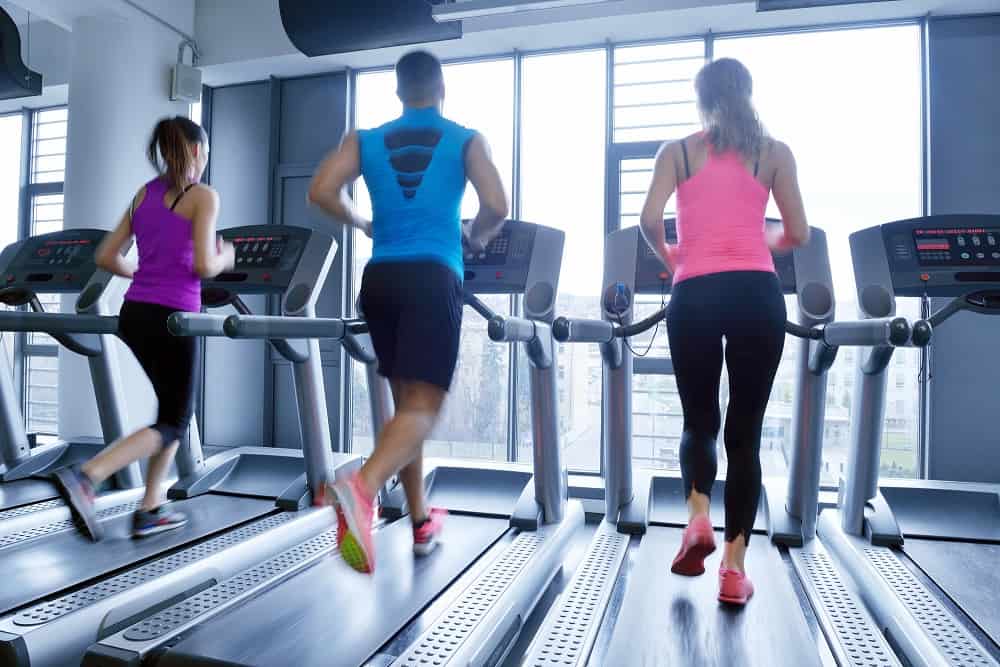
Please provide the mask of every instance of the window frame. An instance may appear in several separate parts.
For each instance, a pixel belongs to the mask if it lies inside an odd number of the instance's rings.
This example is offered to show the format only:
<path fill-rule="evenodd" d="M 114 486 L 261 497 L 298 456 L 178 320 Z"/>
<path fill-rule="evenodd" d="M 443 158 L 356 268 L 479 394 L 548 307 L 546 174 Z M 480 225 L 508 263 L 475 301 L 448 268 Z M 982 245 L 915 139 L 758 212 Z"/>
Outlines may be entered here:
<path fill-rule="evenodd" d="M 620 229 L 620 208 L 618 170 L 620 162 L 625 159 L 654 157 L 662 141 L 614 142 L 614 95 L 614 54 L 617 47 L 650 46 L 702 41 L 706 63 L 714 59 L 715 40 L 739 37 L 763 37 L 786 34 L 800 34 L 898 26 L 917 26 L 921 31 L 921 57 L 915 64 L 921 72 L 921 122 L 923 127 L 921 152 L 924 157 L 921 163 L 920 195 L 924 216 L 928 207 L 928 147 L 926 30 L 927 16 L 868 21 L 834 23 L 723 32 L 696 33 L 667 38 L 581 44 L 565 47 L 497 52 L 442 60 L 443 65 L 463 64 L 512 58 L 514 63 L 513 170 L 511 189 L 512 218 L 516 219 L 520 212 L 521 102 L 521 77 L 523 62 L 526 57 L 584 51 L 604 50 L 606 57 L 606 102 L 604 211 L 606 235 Z M 509 370 L 508 393 L 508 463 L 517 463 L 517 423 L 516 407 L 519 348 L 515 345 L 511 351 Z M 387 64 L 349 70 L 349 130 L 357 129 L 356 114 L 358 77 L 367 73 L 390 71 L 393 65 Z M 353 446 L 351 424 L 352 404 L 352 373 L 343 373 L 342 394 L 345 398 L 343 426 L 345 448 L 350 451 Z M 918 464 L 917 477 L 924 477 L 926 407 L 921 384 L 917 450 Z M 345 258 L 352 270 L 345 271 L 344 291 L 348 295 L 354 295 L 354 254 L 355 232 L 347 235 L 344 250 Z M 600 455 L 600 470 L 569 470 L 575 475 L 604 477 L 604 457 Z M 511 297 L 511 313 L 520 313 L 520 298 Z M 922 366 L 926 366 L 926 351 L 922 351 Z"/>

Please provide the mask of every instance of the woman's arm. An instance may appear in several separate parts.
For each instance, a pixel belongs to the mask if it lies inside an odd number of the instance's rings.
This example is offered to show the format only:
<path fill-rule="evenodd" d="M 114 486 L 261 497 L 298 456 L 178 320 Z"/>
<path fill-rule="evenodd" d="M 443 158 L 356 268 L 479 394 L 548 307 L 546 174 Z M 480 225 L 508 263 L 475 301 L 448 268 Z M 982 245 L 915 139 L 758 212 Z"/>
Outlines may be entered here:
<path fill-rule="evenodd" d="M 95 262 L 98 267 L 120 277 L 132 279 L 136 269 L 135 264 L 121 254 L 132 238 L 132 215 L 135 209 L 145 196 L 145 188 L 142 188 L 136 195 L 130 208 L 124 214 L 114 229 L 105 236 L 95 252 Z"/>
<path fill-rule="evenodd" d="M 217 236 L 216 225 L 220 207 L 218 194 L 211 188 L 204 186 L 197 186 L 187 195 L 193 199 L 194 209 L 192 223 L 194 250 L 194 270 L 201 278 L 212 278 L 225 271 L 232 269 L 235 263 L 235 247 Z"/>
<path fill-rule="evenodd" d="M 651 184 L 641 213 L 640 224 L 642 234 L 647 243 L 669 271 L 673 272 L 674 267 L 671 257 L 671 248 L 667 245 L 664 224 L 664 211 L 668 201 L 677 188 L 677 176 L 675 155 L 678 143 L 663 144 L 657 155 Z"/>
<path fill-rule="evenodd" d="M 344 139 L 339 147 L 324 159 L 311 182 L 308 194 L 308 201 L 317 206 L 337 222 L 360 230 L 371 238 L 371 222 L 359 215 L 345 188 L 360 176 L 360 141 L 356 132 L 350 132 Z"/>
<path fill-rule="evenodd" d="M 782 217 L 782 227 L 780 232 L 768 234 L 768 243 L 772 250 L 780 252 L 794 249 L 808 243 L 810 233 L 797 176 L 797 168 L 794 156 L 788 146 L 781 142 L 774 142 L 773 147 L 776 166 L 772 192 Z"/>

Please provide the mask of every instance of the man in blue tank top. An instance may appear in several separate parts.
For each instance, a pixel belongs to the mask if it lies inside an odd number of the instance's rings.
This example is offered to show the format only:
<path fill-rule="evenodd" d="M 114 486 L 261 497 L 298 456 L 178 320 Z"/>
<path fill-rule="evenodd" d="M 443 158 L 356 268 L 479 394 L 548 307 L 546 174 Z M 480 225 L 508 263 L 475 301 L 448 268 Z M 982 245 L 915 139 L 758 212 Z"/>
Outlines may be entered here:
<path fill-rule="evenodd" d="M 364 272 L 360 300 L 378 360 L 379 373 L 391 381 L 396 413 L 380 434 L 373 453 L 359 472 L 318 492 L 320 500 L 337 504 L 339 553 L 358 571 L 372 572 L 376 561 L 371 531 L 376 491 L 397 472 L 404 486 L 413 526 L 415 554 L 431 553 L 442 530 L 444 511 L 426 507 L 423 484 L 422 447 L 437 419 L 454 373 L 458 354 L 463 303 L 463 252 L 480 252 L 499 231 L 508 212 L 508 199 L 484 137 L 441 116 L 445 90 L 441 63 L 428 52 L 416 51 L 403 56 L 396 65 L 397 93 L 404 106 L 402 116 L 378 128 L 348 133 L 340 147 L 323 161 L 312 182 L 308 199 L 338 222 L 359 229 L 373 238 L 373 255 Z M 359 177 L 363 177 L 372 198 L 373 218 L 370 222 L 359 215 L 345 188 Z M 479 197 L 479 213 L 470 223 L 462 225 L 460 207 L 467 180 Z"/>

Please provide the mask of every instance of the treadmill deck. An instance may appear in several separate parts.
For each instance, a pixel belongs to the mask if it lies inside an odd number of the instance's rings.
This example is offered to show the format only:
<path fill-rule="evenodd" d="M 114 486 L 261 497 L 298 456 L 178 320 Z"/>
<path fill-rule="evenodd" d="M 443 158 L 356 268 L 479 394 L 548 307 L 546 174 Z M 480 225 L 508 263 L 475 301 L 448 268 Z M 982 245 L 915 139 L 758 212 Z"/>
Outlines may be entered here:
<path fill-rule="evenodd" d="M 756 588 L 755 594 L 744 610 L 717 602 L 718 584 L 717 572 L 721 556 L 721 534 L 717 534 L 719 549 L 706 560 L 706 572 L 698 577 L 683 577 L 669 572 L 670 564 L 680 544 L 682 528 L 650 526 L 640 545 L 635 566 L 628 574 L 628 585 L 603 664 L 640 667 L 710 665 L 742 667 L 753 665 L 806 667 L 822 665 L 818 641 L 811 632 L 797 596 L 789 579 L 789 568 L 764 535 L 754 535 L 748 551 L 747 566 Z"/>

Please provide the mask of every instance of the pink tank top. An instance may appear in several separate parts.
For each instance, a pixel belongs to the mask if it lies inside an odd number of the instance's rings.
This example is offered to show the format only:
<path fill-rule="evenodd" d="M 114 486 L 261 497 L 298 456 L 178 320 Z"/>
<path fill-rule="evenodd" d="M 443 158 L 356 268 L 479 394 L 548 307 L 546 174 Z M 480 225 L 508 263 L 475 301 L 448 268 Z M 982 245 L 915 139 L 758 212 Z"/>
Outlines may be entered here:
<path fill-rule="evenodd" d="M 201 308 L 201 280 L 194 270 L 194 250 L 192 223 L 164 205 L 164 198 L 169 188 L 165 179 L 157 178 L 147 184 L 144 199 L 133 213 L 132 228 L 138 249 L 138 267 L 130 287 L 125 296 L 126 300 L 156 304 L 188 312 L 198 312 Z"/>
<path fill-rule="evenodd" d="M 708 158 L 700 170 L 681 184 L 677 190 L 677 245 L 670 249 L 674 267 L 673 284 L 699 276 L 730 271 L 752 271 L 775 272 L 773 260 L 765 239 L 765 214 L 770 192 L 748 171 L 741 156 L 735 152 L 717 154 L 709 148 Z"/>

